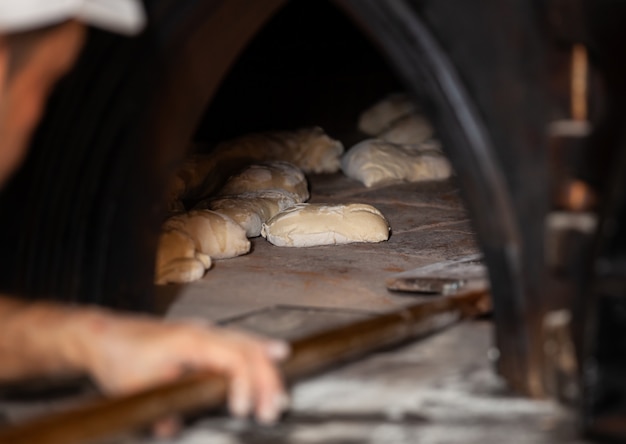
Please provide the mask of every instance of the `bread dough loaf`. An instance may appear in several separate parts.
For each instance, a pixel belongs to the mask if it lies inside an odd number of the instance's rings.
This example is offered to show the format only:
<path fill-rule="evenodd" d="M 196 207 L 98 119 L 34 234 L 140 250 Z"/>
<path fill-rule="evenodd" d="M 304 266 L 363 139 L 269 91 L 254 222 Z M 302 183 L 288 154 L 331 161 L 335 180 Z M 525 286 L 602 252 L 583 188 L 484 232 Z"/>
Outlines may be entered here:
<path fill-rule="evenodd" d="M 349 150 L 342 160 L 342 170 L 348 177 L 362 182 L 365 186 L 370 187 L 375 185 L 399 180 L 411 182 L 448 179 L 452 173 L 452 169 L 447 159 L 439 151 L 422 151 L 413 147 L 398 145 L 376 139 L 369 139 L 359 143 Z"/>
<path fill-rule="evenodd" d="M 235 159 L 243 159 L 243 165 L 272 160 L 281 160 L 291 163 L 301 169 L 306 173 L 330 173 L 337 172 L 340 167 L 340 158 L 344 150 L 341 142 L 331 138 L 319 127 L 315 127 L 291 131 L 285 131 L 251 134 L 229 141 L 224 142 L 217 146 L 213 155 L 217 157 L 220 163 L 229 163 Z"/>
<path fill-rule="evenodd" d="M 333 205 L 313 204 L 299 204 L 275 216 L 262 226 L 262 234 L 268 241 L 277 246 L 288 247 L 302 247 L 353 243 L 358 242 L 381 242 L 388 239 L 390 228 L 384 216 L 375 208 L 369 205 L 363 204 Z"/>
<path fill-rule="evenodd" d="M 228 195 L 235 195 L 246 193 L 271 190 L 275 189 L 291 195 L 295 203 L 305 202 L 309 197 L 308 184 L 304 174 L 301 170 L 288 162 L 280 161 L 274 161 L 250 166 L 238 174 L 230 178 L 221 190 L 219 194 L 223 196 Z"/>
<path fill-rule="evenodd" d="M 223 259 L 239 256 L 249 252 L 250 244 L 243 229 L 229 217 L 211 210 L 194 210 L 169 218 L 163 225 L 163 231 L 177 230 L 184 233 L 194 241 L 196 251 L 208 255 L 213 259 Z"/>
<path fill-rule="evenodd" d="M 250 238 L 259 236 L 261 233 L 262 224 L 278 213 L 288 208 L 293 206 L 297 203 L 292 194 L 279 190 L 269 190 L 265 191 L 253 192 L 239 194 L 234 196 L 226 196 L 207 201 L 201 204 L 219 213 L 226 215 L 241 226 L 246 232 L 246 236 Z"/>
<path fill-rule="evenodd" d="M 219 197 L 201 202 L 195 207 L 198 209 L 207 208 L 228 216 L 237 223 L 245 230 L 248 237 L 256 237 L 260 235 L 262 224 L 279 212 L 296 204 L 308 200 L 309 196 L 307 181 L 302 171 L 290 163 L 279 161 L 275 161 L 250 166 L 240 173 L 230 178 L 220 193 L 221 197 Z"/>
<path fill-rule="evenodd" d="M 339 140 L 333 139 L 326 134 L 322 128 L 317 127 L 303 129 L 293 132 L 291 136 L 293 139 L 290 144 L 292 148 L 283 160 L 290 162 L 302 169 L 306 173 L 334 173 L 340 170 L 341 157 L 344 152 L 344 146 Z M 289 139 L 289 133 L 282 133 L 282 137 L 285 142 Z"/>
<path fill-rule="evenodd" d="M 415 145 L 424 142 L 432 137 L 434 133 L 434 129 L 431 123 L 425 116 L 418 114 L 409 114 L 397 120 L 391 124 L 390 128 L 380 134 L 378 138 L 392 143 L 405 145 L 410 144 Z"/>
<path fill-rule="evenodd" d="M 416 108 L 413 102 L 406 94 L 400 93 L 396 93 L 388 96 L 369 108 L 360 115 L 358 125 L 358 129 L 365 134 L 372 136 L 377 136 L 390 127 L 393 122 L 403 117 L 416 111 Z"/>
<path fill-rule="evenodd" d="M 156 258 L 156 270 L 155 283 L 161 285 L 172 283 L 185 283 L 194 281 L 200 279 L 211 266 L 211 261 L 210 256 L 197 252 L 194 240 L 185 233 L 178 230 L 172 229 L 161 233 L 158 246 Z"/>
<path fill-rule="evenodd" d="M 191 282 L 201 278 L 206 270 L 211 267 L 211 258 L 222 259 L 234 257 L 247 253 L 250 249 L 250 243 L 246 237 L 245 232 L 239 225 L 226 216 L 209 210 L 196 210 L 185 213 L 179 214 L 168 219 L 163 225 L 157 252 L 156 277 L 154 281 L 158 284 Z"/>
<path fill-rule="evenodd" d="M 224 184 L 228 178 L 248 165 L 268 161 L 287 161 L 307 173 L 333 173 L 339 171 L 344 148 L 341 142 L 330 137 L 319 126 L 292 131 L 271 132 L 251 134 L 220 143 L 210 154 L 193 156 L 186 160 L 171 181 L 168 193 L 168 206 L 172 209 L 180 209 L 182 200 L 200 200 L 216 193 Z"/>

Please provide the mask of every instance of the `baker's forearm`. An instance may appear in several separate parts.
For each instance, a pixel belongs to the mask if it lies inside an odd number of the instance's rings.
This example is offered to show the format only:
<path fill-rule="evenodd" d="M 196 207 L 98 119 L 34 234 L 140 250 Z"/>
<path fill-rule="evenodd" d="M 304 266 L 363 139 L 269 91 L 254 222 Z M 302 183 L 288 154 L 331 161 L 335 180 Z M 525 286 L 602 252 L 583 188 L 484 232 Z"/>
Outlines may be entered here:
<path fill-rule="evenodd" d="M 9 380 L 42 375 L 59 374 L 70 374 L 85 371 L 85 350 L 81 337 L 84 333 L 80 331 L 83 323 L 76 320 L 95 316 L 96 311 L 75 308 L 49 303 L 31 303 L 0 296 L 0 380 Z"/>
<path fill-rule="evenodd" d="M 286 344 L 194 322 L 167 322 L 151 317 L 121 314 L 90 307 L 71 307 L 48 303 L 24 303 L 0 296 L 0 381 L 43 375 L 89 374 L 104 392 L 111 394 L 132 392 L 173 380 L 191 370 L 209 370 L 224 375 L 229 381 L 229 405 L 233 413 L 244 416 L 253 411 L 261 422 L 274 422 L 285 405 L 285 396 L 280 376 L 272 361 L 284 359 L 290 351 Z"/>

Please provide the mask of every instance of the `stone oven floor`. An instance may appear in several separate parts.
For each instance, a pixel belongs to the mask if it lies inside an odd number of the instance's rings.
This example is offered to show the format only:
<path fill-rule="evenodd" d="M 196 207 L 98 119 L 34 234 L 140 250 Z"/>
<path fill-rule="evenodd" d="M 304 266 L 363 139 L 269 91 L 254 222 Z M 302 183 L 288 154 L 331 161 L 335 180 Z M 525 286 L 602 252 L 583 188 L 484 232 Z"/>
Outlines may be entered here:
<path fill-rule="evenodd" d="M 262 238 L 253 239 L 252 252 L 245 256 L 217 262 L 202 280 L 191 285 L 164 287 L 161 292 L 163 309 L 167 317 L 175 318 L 193 315 L 224 322 L 273 307 L 282 307 L 381 313 L 415 302 L 414 298 L 392 294 L 385 289 L 385 279 L 393 274 L 444 260 L 458 258 L 478 252 L 473 237 L 470 222 L 460 202 L 458 192 L 450 182 L 414 184 L 401 184 L 371 189 L 338 174 L 310 177 L 312 202 L 325 203 L 346 203 L 355 202 L 372 204 L 386 216 L 392 228 L 391 240 L 382 243 L 300 248 L 275 247 Z"/>
<path fill-rule="evenodd" d="M 572 413 L 551 402 L 531 400 L 510 396 L 494 373 L 488 358 L 491 340 L 491 324 L 484 320 L 464 323 L 421 341 L 396 349 L 379 353 L 298 384 L 292 389 L 292 409 L 278 426 L 268 428 L 220 416 L 203 416 L 193 422 L 172 444 L 245 444 L 422 443 L 577 443 L 575 419 Z M 477 252 L 470 223 L 453 183 L 402 184 L 369 189 L 340 175 L 310 177 L 313 202 L 343 203 L 354 202 L 370 203 L 380 209 L 390 222 L 393 235 L 386 243 L 296 249 L 274 247 L 261 238 L 253 239 L 253 251 L 247 256 L 217 262 L 204 279 L 191 285 L 162 287 L 159 291 L 160 308 L 166 318 L 199 317 L 272 336 L 293 339 L 315 331 L 392 310 L 415 302 L 418 297 L 391 293 L 385 289 L 385 279 L 395 273 L 446 260 L 460 258 Z M 15 419 L 28 409 L 28 402 L 0 402 L 0 413 Z M 153 443 L 150 438 L 128 437 L 126 443 Z"/>

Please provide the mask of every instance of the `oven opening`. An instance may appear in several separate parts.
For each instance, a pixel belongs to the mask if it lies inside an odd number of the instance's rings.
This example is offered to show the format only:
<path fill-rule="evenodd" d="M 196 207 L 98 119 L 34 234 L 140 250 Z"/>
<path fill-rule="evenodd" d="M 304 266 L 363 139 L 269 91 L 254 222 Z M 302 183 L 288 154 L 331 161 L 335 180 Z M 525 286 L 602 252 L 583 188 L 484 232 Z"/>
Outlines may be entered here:
<path fill-rule="evenodd" d="M 423 174 L 405 179 L 392 176 L 356 179 L 348 177 L 338 162 L 356 145 L 368 140 L 377 140 L 395 146 L 405 162 L 411 161 L 410 150 L 415 147 L 415 161 L 421 162 L 423 149 L 427 158 L 441 143 L 422 107 L 412 105 L 396 115 L 383 116 L 378 128 L 363 127 L 363 116 L 377 104 L 401 97 L 405 104 L 411 99 L 404 85 L 380 51 L 346 14 L 330 2 L 291 2 L 274 15 L 246 46 L 222 81 L 206 109 L 195 133 L 191 156 L 218 157 L 224 146 L 255 133 L 264 134 L 318 127 L 344 147 L 345 153 L 335 153 L 337 164 L 322 173 L 307 169 L 306 174 L 310 196 L 305 202 L 315 205 L 368 204 L 380 211 L 390 226 L 391 234 L 387 241 L 375 243 L 356 242 L 345 245 L 318 245 L 291 248 L 273 245 L 257 232 L 251 237 L 249 253 L 226 259 L 216 259 L 202 278 L 186 287 L 168 286 L 159 289 L 164 294 L 178 293 L 167 309 L 170 317 L 184 316 L 187 312 L 205 316 L 214 321 L 243 323 L 272 329 L 265 334 L 282 335 L 294 339 L 317 329 L 316 323 L 327 328 L 352 316 L 371 316 L 432 298 L 434 294 L 477 279 L 487 281 L 486 271 L 481 269 L 481 257 L 471 223 L 454 177 Z M 222 209 L 220 196 L 233 194 L 220 189 L 225 179 L 218 161 L 216 168 L 205 174 L 220 177 L 219 186 L 208 180 L 209 190 L 186 189 L 176 210 L 209 209 L 218 197 L 217 213 Z M 419 116 L 431 130 L 426 134 L 400 133 L 396 126 L 407 117 Z M 253 140 L 251 149 L 263 151 L 265 140 Z M 251 163 L 245 160 L 228 171 L 237 173 Z M 428 266 L 435 270 L 439 263 L 444 271 L 429 272 L 420 268 Z M 256 163 L 282 158 L 265 158 L 260 154 Z M 437 152 L 437 160 L 447 163 L 443 154 Z M 374 162 L 386 163 L 386 158 L 375 158 Z M 284 318 L 285 326 L 273 317 Z"/>

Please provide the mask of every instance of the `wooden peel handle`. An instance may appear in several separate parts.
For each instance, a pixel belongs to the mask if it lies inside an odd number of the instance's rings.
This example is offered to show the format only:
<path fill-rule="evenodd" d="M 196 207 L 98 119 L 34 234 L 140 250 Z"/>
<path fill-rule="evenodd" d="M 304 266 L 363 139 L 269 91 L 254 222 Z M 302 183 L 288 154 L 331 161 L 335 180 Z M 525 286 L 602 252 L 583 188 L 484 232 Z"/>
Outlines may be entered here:
<path fill-rule="evenodd" d="M 78 408 L 0 429 L 0 444 L 73 444 L 93 442 L 108 437 L 114 437 L 149 425 L 160 419 L 204 409 L 218 408 L 225 403 L 228 382 L 221 376 L 206 372 L 189 375 L 179 380 L 132 395 L 95 401 Z M 292 343 L 292 354 L 282 367 L 284 376 L 289 383 L 306 376 L 357 358 L 377 350 L 399 344 L 438 331 L 455 323 L 461 319 L 478 315 L 489 309 L 489 293 L 485 290 L 438 298 L 413 305 L 404 309 L 312 335 Z"/>

